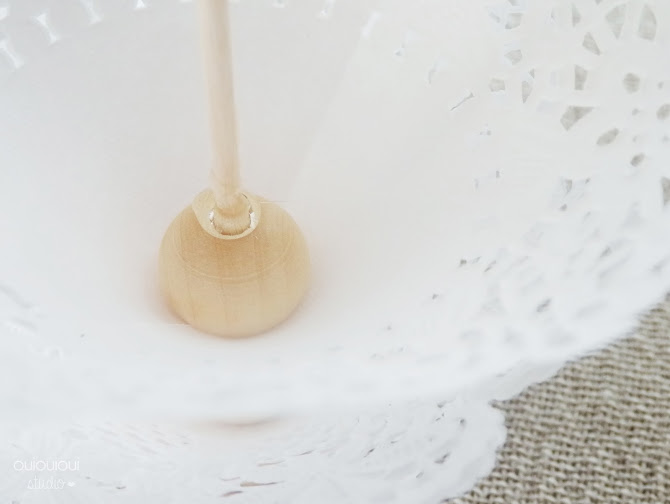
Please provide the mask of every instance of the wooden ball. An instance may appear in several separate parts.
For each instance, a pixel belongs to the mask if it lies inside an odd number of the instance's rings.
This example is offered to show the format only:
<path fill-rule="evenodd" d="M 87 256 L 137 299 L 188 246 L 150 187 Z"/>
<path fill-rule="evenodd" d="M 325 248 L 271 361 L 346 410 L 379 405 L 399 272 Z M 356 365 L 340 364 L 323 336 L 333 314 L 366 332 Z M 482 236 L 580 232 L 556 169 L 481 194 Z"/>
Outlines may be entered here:
<path fill-rule="evenodd" d="M 213 214 L 203 206 L 201 197 L 179 214 L 169 227 L 163 239 L 159 254 L 159 272 L 162 291 L 171 309 L 182 319 L 199 330 L 218 335 L 235 338 L 259 334 L 282 322 L 294 311 L 307 291 L 310 277 L 310 260 L 305 240 L 297 225 L 288 213 L 275 204 L 245 194 L 256 210 L 252 228 L 235 236 L 223 236 L 207 226 Z"/>

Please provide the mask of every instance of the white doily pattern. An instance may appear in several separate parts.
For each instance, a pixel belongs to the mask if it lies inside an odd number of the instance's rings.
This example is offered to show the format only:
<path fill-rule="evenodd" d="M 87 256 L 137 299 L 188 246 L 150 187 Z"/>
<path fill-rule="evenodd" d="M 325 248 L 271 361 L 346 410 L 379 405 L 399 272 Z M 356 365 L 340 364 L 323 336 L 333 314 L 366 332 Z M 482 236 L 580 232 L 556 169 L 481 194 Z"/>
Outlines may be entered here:
<path fill-rule="evenodd" d="M 484 1 L 300 1 L 234 2 L 233 19 L 239 23 L 233 39 L 251 56 L 239 60 L 240 111 L 267 110 L 267 115 L 242 114 L 241 132 L 257 131 L 267 149 L 258 149 L 253 135 L 241 135 L 251 185 L 285 202 L 306 231 L 316 263 L 316 286 L 298 317 L 269 337 L 234 343 L 204 338 L 167 318 L 139 279 L 127 291 L 119 278 L 145 276 L 162 229 L 146 235 L 135 221 L 170 218 L 184 194 L 194 194 L 205 179 L 182 174 L 205 136 L 193 125 L 205 115 L 184 115 L 184 129 L 168 115 L 202 105 L 188 98 L 199 89 L 197 79 L 180 84 L 182 63 L 195 72 L 192 3 L 174 0 L 0 0 L 0 143 L 9 160 L 0 173 L 0 234 L 9 239 L 0 250 L 0 395 L 5 406 L 0 467 L 0 496 L 10 502 L 211 502 L 434 502 L 463 491 L 490 468 L 503 435 L 501 416 L 486 405 L 490 399 L 506 397 L 540 377 L 529 370 L 549 368 L 606 343 L 634 327 L 637 316 L 670 289 L 670 4 L 664 0 Z M 78 471 L 15 470 L 16 461 L 79 460 Z M 254 32 L 278 24 L 287 46 L 255 44 Z M 110 151 L 115 178 L 80 167 L 95 162 L 98 150 Z M 49 156 L 82 185 L 72 188 L 40 167 Z M 58 148 L 93 128 L 100 133 L 82 143 L 80 160 Z M 290 184 L 254 169 L 271 161 L 291 172 Z M 63 478 L 63 490 L 29 490 L 28 479 Z M 173 158 L 184 164 L 138 172 L 132 155 L 151 166 Z M 144 200 L 166 172 L 171 185 L 148 205 Z M 136 265 L 119 243 L 145 242 Z M 179 41 L 168 50 L 142 51 L 161 36 Z M 174 141 L 147 132 L 151 113 Z M 363 241 L 361 265 L 341 241 Z M 58 225 L 76 230 L 65 254 Z M 114 84 L 99 91 L 111 105 L 88 95 L 106 79 Z M 155 94 L 174 108 L 141 104 Z M 349 290 L 339 281 L 348 270 L 356 273 Z M 32 189 L 40 184 L 59 193 L 58 198 Z M 26 230 L 38 217 L 44 227 L 27 234 Z M 94 256 L 114 245 L 114 251 L 96 263 Z M 260 422 L 236 428 L 221 421 Z M 137 51 L 131 51 L 127 37 L 136 37 Z"/>

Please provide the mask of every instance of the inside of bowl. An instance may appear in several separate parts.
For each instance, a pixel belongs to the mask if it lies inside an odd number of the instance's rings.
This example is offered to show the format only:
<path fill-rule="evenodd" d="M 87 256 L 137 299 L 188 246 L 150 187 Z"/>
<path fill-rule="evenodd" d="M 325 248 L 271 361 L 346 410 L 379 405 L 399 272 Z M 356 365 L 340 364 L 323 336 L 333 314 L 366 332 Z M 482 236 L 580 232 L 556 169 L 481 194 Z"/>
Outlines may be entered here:
<path fill-rule="evenodd" d="M 601 166 L 593 162 L 597 145 L 583 113 L 567 117 L 564 102 L 541 99 L 552 94 L 552 79 L 538 70 L 534 94 L 499 93 L 496 75 L 523 86 L 515 60 L 502 50 L 507 36 L 477 4 L 442 6 L 433 1 L 416 10 L 403 2 L 338 3 L 329 11 L 306 1 L 269 6 L 250 2 L 233 3 L 232 17 L 243 180 L 245 187 L 288 208 L 305 233 L 312 253 L 314 284 L 305 302 L 291 319 L 266 335 L 243 341 L 228 341 L 199 334 L 167 312 L 156 288 L 156 253 L 168 223 L 207 183 L 209 148 L 194 3 L 187 2 L 138 3 L 106 13 L 103 7 L 69 31 L 59 26 L 57 14 L 11 26 L 14 56 L 31 53 L 7 73 L 0 84 L 0 138 L 3 154 L 0 196 L 1 288 L 38 307 L 46 318 L 21 325 L 29 333 L 34 326 L 67 352 L 87 352 L 120 365 L 132 354 L 149 368 L 167 362 L 209 363 L 249 376 L 271 363 L 287 373 L 329 352 L 352 351 L 354 366 L 379 353 L 393 354 L 410 345 L 419 357 L 457 351 L 470 317 L 476 317 L 487 291 L 480 272 L 469 274 L 462 267 L 488 257 L 492 266 L 499 251 L 527 236 L 541 216 L 557 216 L 556 193 L 565 189 L 566 177 L 579 181 L 598 175 Z M 11 314 L 19 326 L 26 316 Z"/>

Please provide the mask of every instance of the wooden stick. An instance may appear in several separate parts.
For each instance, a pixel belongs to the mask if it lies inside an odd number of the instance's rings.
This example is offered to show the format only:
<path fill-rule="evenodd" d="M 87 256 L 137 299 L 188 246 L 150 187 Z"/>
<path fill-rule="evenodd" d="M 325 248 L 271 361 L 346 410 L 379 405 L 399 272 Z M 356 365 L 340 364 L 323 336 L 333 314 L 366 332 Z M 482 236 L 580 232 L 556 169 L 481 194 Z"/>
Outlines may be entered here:
<path fill-rule="evenodd" d="M 214 157 L 211 172 L 211 182 L 217 205 L 220 209 L 237 213 L 237 209 L 246 210 L 244 199 L 239 192 L 240 183 L 236 120 L 234 102 L 232 59 L 228 10 L 228 0 L 199 0 L 200 23 L 206 82 L 209 98 L 209 108 L 211 139 Z"/>
<path fill-rule="evenodd" d="M 205 69 L 210 105 L 211 137 L 213 145 L 212 190 L 206 189 L 174 220 L 166 232 L 159 253 L 159 272 L 163 294 L 176 314 L 198 329 L 228 337 L 242 337 L 260 333 L 280 323 L 297 307 L 309 287 L 310 263 L 306 242 L 296 222 L 281 207 L 239 189 L 239 174 L 227 0 L 199 0 Z"/>

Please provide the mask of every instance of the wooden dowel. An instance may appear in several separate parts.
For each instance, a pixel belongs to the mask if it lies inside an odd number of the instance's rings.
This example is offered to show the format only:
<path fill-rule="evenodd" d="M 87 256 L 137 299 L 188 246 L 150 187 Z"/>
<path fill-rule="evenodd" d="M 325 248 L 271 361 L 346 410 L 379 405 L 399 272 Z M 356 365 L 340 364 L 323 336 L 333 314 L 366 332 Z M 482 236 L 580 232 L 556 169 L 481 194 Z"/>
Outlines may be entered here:
<path fill-rule="evenodd" d="M 306 241 L 294 220 L 280 207 L 240 189 L 230 41 L 227 0 L 199 0 L 205 72 L 210 103 L 211 138 L 214 155 L 212 170 L 212 190 L 205 189 L 174 220 L 165 233 L 159 252 L 159 271 L 162 292 L 174 312 L 191 325 L 203 331 L 229 337 L 243 337 L 261 333 L 279 324 L 295 310 L 309 287 L 310 264 Z"/>
<path fill-rule="evenodd" d="M 240 182 L 237 137 L 237 127 L 234 102 L 232 59 L 228 10 L 228 0 L 199 0 L 200 23 L 206 83 L 209 100 L 210 129 L 213 154 L 213 164 L 211 170 L 211 183 L 217 204 L 221 210 L 238 208 L 241 204 L 239 192 Z"/>

